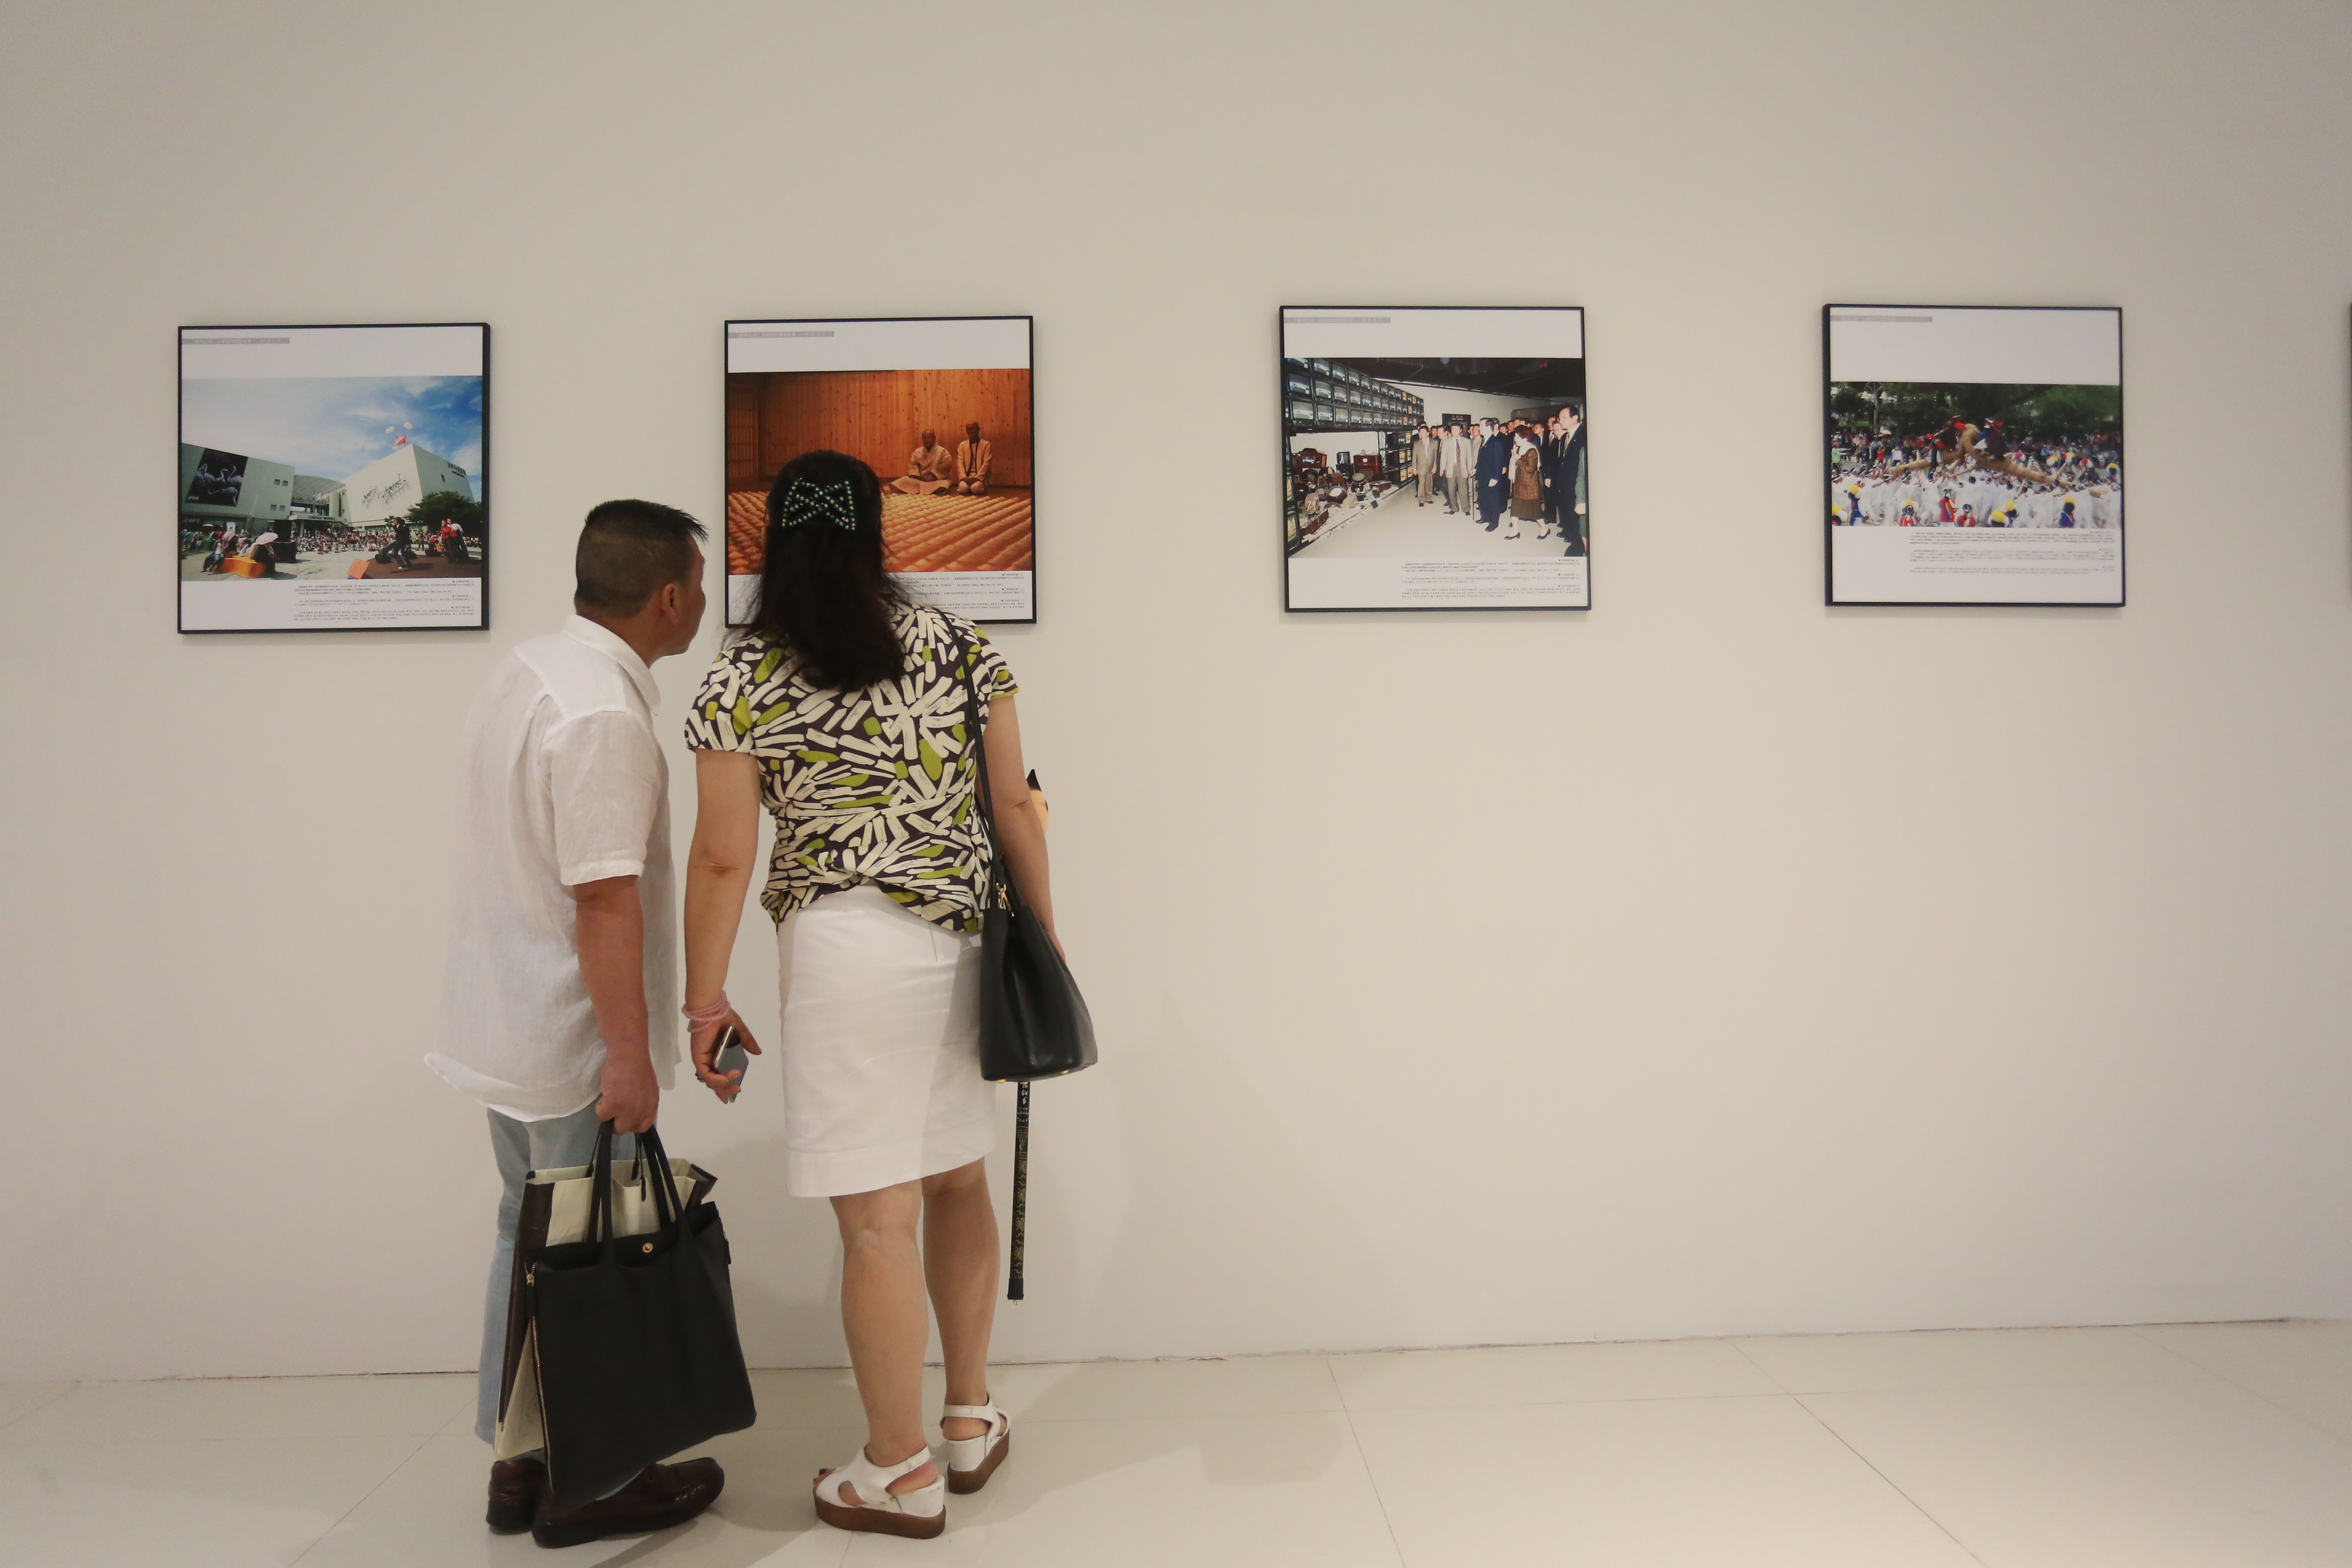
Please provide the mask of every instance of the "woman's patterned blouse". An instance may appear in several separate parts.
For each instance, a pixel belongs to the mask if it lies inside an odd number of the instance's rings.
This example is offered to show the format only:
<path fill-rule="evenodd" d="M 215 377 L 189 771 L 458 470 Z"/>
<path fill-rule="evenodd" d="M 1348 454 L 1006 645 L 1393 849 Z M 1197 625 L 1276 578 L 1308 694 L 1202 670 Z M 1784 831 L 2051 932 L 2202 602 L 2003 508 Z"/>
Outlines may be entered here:
<path fill-rule="evenodd" d="M 749 752 L 761 765 L 762 800 L 778 823 L 762 905 L 779 923 L 823 894 L 869 882 L 920 918 L 956 931 L 978 931 L 988 852 L 977 814 L 973 750 L 967 735 L 968 648 L 976 650 L 983 722 L 987 699 L 1014 695 L 1018 685 L 1003 658 L 967 620 L 927 605 L 895 608 L 892 618 L 908 655 L 908 674 L 863 689 L 835 692 L 809 684 L 788 651 L 755 637 L 740 638 L 719 655 L 693 700 L 685 731 L 690 749 Z"/>

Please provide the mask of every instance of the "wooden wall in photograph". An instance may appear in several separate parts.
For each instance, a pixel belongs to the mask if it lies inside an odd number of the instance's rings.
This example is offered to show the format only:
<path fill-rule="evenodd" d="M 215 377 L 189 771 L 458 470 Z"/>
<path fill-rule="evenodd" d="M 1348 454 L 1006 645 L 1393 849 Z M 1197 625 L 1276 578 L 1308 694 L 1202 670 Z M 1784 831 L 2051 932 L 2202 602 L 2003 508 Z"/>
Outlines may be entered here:
<path fill-rule="evenodd" d="M 887 481 L 902 475 L 923 429 L 933 429 L 941 444 L 952 450 L 969 421 L 979 421 L 993 452 L 992 484 L 1021 487 L 1033 485 L 1033 443 L 1030 421 L 1031 373 L 1026 370 L 986 370 L 739 373 L 727 376 L 728 480 L 730 489 L 764 489 L 783 462 L 806 450 L 828 448 L 858 457 Z"/>

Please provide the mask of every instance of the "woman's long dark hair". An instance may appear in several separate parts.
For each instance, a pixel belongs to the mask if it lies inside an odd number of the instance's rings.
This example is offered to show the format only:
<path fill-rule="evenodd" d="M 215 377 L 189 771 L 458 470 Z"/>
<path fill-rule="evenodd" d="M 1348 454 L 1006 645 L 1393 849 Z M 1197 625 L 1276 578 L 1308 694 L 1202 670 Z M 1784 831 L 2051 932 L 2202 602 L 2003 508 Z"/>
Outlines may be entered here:
<path fill-rule="evenodd" d="M 835 451 L 817 449 L 791 459 L 775 476 L 768 500 L 765 562 L 750 633 L 794 654 L 807 680 L 821 687 L 845 690 L 861 689 L 904 675 L 907 657 L 892 621 L 892 609 L 907 601 L 884 569 L 881 484 L 864 461 Z M 803 521 L 779 527 L 780 507 L 796 482 L 821 488 L 817 498 L 801 490 L 789 510 Z M 822 504 L 835 500 L 845 482 L 854 505 L 854 526 L 844 526 L 837 510 L 824 511 Z M 806 515 L 815 501 L 819 515 Z"/>

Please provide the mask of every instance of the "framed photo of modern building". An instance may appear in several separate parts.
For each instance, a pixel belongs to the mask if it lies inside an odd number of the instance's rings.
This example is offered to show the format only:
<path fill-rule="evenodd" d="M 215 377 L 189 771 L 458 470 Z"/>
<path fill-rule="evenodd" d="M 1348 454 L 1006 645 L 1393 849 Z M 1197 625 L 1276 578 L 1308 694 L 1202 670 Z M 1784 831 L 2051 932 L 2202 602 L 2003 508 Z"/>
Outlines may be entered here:
<path fill-rule="evenodd" d="M 183 633 L 479 628 L 488 626 L 488 325 L 466 324 L 180 328 L 179 453 L 176 496 L 178 626 Z"/>
<path fill-rule="evenodd" d="M 730 321 L 725 327 L 728 624 L 747 625 L 764 558 L 769 489 L 779 468 L 801 453 L 826 448 L 858 458 L 872 467 L 883 483 L 886 567 L 910 595 L 979 622 L 1029 622 L 1036 619 L 1031 317 L 985 317 Z"/>
<path fill-rule="evenodd" d="M 1287 610 L 1590 608 L 1591 599 L 1583 311 L 1574 307 L 1485 308 L 1284 307 L 1280 313 L 1280 480 Z"/>
<path fill-rule="evenodd" d="M 2125 553 L 2122 315 L 2117 308 L 2024 308 L 1832 305 L 1824 308 L 1826 465 L 1826 601 L 1832 605 L 2049 605 L 2116 606 L 2125 604 Z"/>

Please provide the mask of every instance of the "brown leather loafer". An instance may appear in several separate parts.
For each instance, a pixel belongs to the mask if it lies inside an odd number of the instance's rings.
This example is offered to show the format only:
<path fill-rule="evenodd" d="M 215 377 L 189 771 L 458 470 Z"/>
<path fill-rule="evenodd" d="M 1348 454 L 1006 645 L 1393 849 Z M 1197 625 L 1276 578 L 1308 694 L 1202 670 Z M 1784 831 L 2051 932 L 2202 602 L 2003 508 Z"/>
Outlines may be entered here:
<path fill-rule="evenodd" d="M 724 1488 L 724 1474 L 717 1461 L 705 1458 L 677 1464 L 650 1465 L 621 1490 L 565 1515 L 553 1516 L 541 1510 L 530 1525 L 532 1534 L 539 1546 L 553 1548 L 579 1544 L 610 1536 L 648 1533 L 686 1522 L 708 1508 Z"/>
<path fill-rule="evenodd" d="M 532 1458 L 494 1461 L 490 1473 L 487 1522 L 493 1531 L 506 1534 L 518 1533 L 531 1527 L 545 1482 L 544 1463 Z"/>

